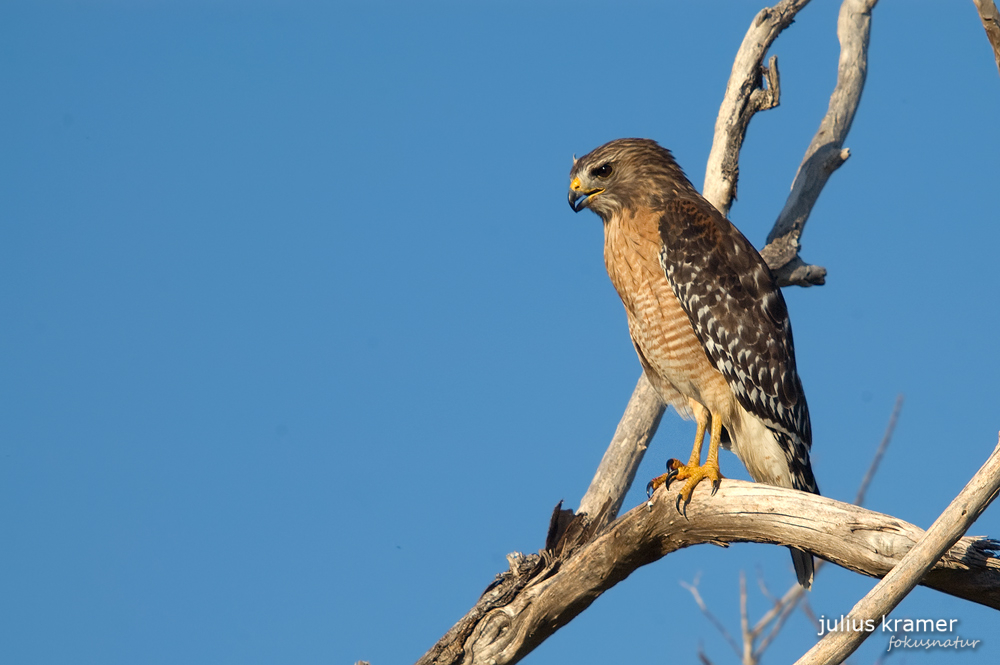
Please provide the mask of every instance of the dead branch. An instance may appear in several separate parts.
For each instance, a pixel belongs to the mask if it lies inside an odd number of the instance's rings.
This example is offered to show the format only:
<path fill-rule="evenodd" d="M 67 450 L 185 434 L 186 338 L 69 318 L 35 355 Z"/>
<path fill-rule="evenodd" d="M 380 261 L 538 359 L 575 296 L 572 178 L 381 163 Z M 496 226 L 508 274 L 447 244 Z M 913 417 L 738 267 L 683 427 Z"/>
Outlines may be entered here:
<path fill-rule="evenodd" d="M 853 504 L 863 506 L 869 487 L 892 438 L 902 407 L 904 400 L 904 395 L 898 394 L 886 428 L 884 435 L 860 484 Z"/>
<path fill-rule="evenodd" d="M 564 547 L 561 555 L 546 551 L 533 555 L 510 555 L 511 570 L 486 591 L 474 609 L 417 663 L 431 664 L 515 663 L 590 605 L 599 596 L 639 568 L 684 547 L 708 543 L 723 546 L 739 542 L 768 543 L 800 547 L 845 568 L 876 578 L 888 574 L 923 537 L 924 531 L 902 520 L 846 503 L 798 491 L 727 479 L 713 498 L 704 483 L 696 489 L 685 518 L 676 511 L 673 494 L 661 491 L 651 501 L 631 510 L 592 539 L 575 547 Z M 922 585 L 1000 610 L 1000 542 L 984 538 L 962 538 L 920 581 Z M 968 515 L 977 514 L 967 502 Z"/>
<path fill-rule="evenodd" d="M 801 598 L 804 593 L 804 588 L 796 584 L 796 589 L 787 591 L 783 598 L 776 602 L 774 607 L 756 624 L 753 630 L 754 639 L 758 638 L 769 624 L 773 624 L 753 652 L 753 662 L 759 662 L 760 658 L 781 630 L 787 620 L 798 604 L 789 599 L 790 594 L 795 593 L 796 599 Z"/>
<path fill-rule="evenodd" d="M 579 507 L 578 512 L 596 517 L 607 506 L 599 523 L 594 526 L 602 528 L 617 516 L 640 463 L 665 411 L 666 407 L 643 373 L 640 377 L 611 442 Z"/>
<path fill-rule="evenodd" d="M 987 38 L 992 48 L 998 69 L 1000 72 L 1000 14 L 993 0 L 973 0 L 977 9 L 987 35 Z"/>
<path fill-rule="evenodd" d="M 791 192 L 767 239 L 767 245 L 761 252 L 781 285 L 796 284 L 805 286 L 824 283 L 826 270 L 820 267 L 807 265 L 799 258 L 800 238 L 811 211 L 831 174 L 845 162 L 850 154 L 843 146 L 859 104 L 867 73 L 867 56 L 871 24 L 871 12 L 877 0 L 844 0 L 838 19 L 838 37 L 841 47 L 838 69 L 838 79 L 826 113 L 809 147 L 793 181 Z"/>
<path fill-rule="evenodd" d="M 935 564 L 958 540 L 1000 492 L 1000 440 L 992 455 L 922 537 L 901 560 L 847 615 L 844 625 L 865 625 L 866 619 L 877 620 L 891 612 L 908 593 L 918 584 Z M 871 634 L 866 631 L 830 631 L 798 661 L 797 665 L 841 663 Z"/>
<path fill-rule="evenodd" d="M 772 57 L 767 68 L 763 67 L 763 60 L 770 46 L 781 32 L 792 23 L 797 13 L 807 4 L 809 0 L 784 0 L 773 7 L 762 9 L 754 19 L 737 53 L 717 119 L 713 142 L 707 164 L 703 196 L 727 217 L 732 202 L 735 198 L 739 169 L 739 155 L 750 120 L 757 111 L 773 108 L 779 101 L 777 61 Z M 770 85 L 767 89 L 762 88 L 761 75 L 765 74 Z"/>
<path fill-rule="evenodd" d="M 744 665 L 750 665 L 754 662 L 753 657 L 753 639 L 751 635 L 747 605 L 747 600 L 748 596 L 746 586 L 745 572 L 741 570 L 739 579 L 740 599 L 740 616 L 742 644 L 742 648 L 741 658 Z"/>
<path fill-rule="evenodd" d="M 651 531 L 634 543 L 608 541 L 608 534 L 640 534 L 635 524 L 657 524 L 652 517 L 665 511 L 656 501 L 651 514 L 638 516 L 634 510 L 608 528 L 616 516 L 665 408 L 658 395 L 641 376 L 614 438 L 584 498 L 577 518 L 569 520 L 563 511 L 553 516 L 550 538 L 554 548 L 533 556 L 511 555 L 511 570 L 498 577 L 473 609 L 421 659 L 421 663 L 515 662 L 638 566 L 660 558 L 673 549 L 701 542 L 783 542 L 780 527 L 768 520 L 759 521 L 776 531 L 761 535 L 744 525 L 715 533 L 708 530 L 690 542 L 692 522 L 659 524 L 666 532 Z M 735 195 L 739 153 L 750 120 L 755 112 L 778 104 L 779 82 L 776 58 L 765 68 L 762 62 L 772 42 L 809 0 L 784 0 L 756 15 L 737 55 L 718 119 L 704 187 L 705 197 L 722 212 L 727 212 Z M 795 269 L 805 266 L 794 251 L 790 261 L 772 264 L 767 256 L 786 258 L 781 251 L 762 253 L 773 269 L 782 268 L 787 274 L 780 284 L 817 284 L 816 271 Z M 853 78 L 857 94 L 835 95 L 829 110 L 853 118 L 864 81 L 865 49 L 854 62 L 863 72 Z M 829 174 L 816 185 L 811 184 L 812 170 L 800 168 L 804 189 L 816 194 L 795 207 L 807 216 Z M 851 569 L 876 575 L 880 569 L 869 562 Z M 780 489 L 758 486 L 750 492 L 772 497 Z M 824 549 L 805 546 L 823 556 L 827 554 L 839 562 L 848 560 Z M 729 520 L 736 520 L 746 506 L 730 505 Z M 795 250 L 804 225 L 804 221 L 795 234 Z M 554 602 L 547 602 L 547 593 L 556 593 Z M 781 506 L 780 502 L 766 508 L 769 512 Z M 726 482 L 731 491 L 737 491 L 733 482 Z M 713 505 L 724 505 L 718 495 Z M 846 135 L 849 122 L 841 130 Z M 867 26 L 863 41 L 867 45 Z M 723 527 L 725 519 L 714 525 Z"/>
<path fill-rule="evenodd" d="M 729 633 L 722 622 L 709 610 L 700 593 L 698 586 L 700 575 L 690 584 L 684 582 L 680 582 L 681 586 L 690 592 L 696 603 L 703 614 L 714 626 L 738 656 L 742 655 L 740 647 Z"/>

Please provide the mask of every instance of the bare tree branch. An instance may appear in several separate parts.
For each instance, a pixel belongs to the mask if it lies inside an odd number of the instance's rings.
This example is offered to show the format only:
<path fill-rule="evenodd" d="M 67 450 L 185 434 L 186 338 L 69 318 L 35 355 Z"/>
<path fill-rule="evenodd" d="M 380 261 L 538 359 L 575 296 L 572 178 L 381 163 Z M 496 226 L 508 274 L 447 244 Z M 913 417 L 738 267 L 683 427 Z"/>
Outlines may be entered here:
<path fill-rule="evenodd" d="M 694 582 L 690 584 L 684 582 L 680 582 L 681 586 L 690 592 L 699 608 L 703 614 L 714 626 L 720 633 L 733 650 L 738 657 L 741 653 L 741 649 L 722 623 L 708 608 L 700 594 L 698 587 L 699 578 L 696 578 Z"/>
<path fill-rule="evenodd" d="M 750 119 L 758 111 L 772 108 L 778 104 L 778 79 L 776 58 L 772 58 L 767 68 L 762 67 L 763 60 L 770 46 L 781 32 L 792 23 L 797 13 L 807 4 L 809 0 L 784 0 L 773 7 L 762 9 L 754 19 L 737 53 L 716 123 L 713 143 L 707 165 L 702 195 L 727 217 L 732 202 L 735 198 L 739 169 L 739 155 Z M 761 87 L 761 76 L 764 71 L 771 86 L 766 90 Z"/>
<path fill-rule="evenodd" d="M 924 531 L 896 518 L 828 498 L 760 484 L 727 480 L 713 497 L 708 486 L 697 487 L 685 517 L 677 513 L 670 493 L 655 494 L 650 509 L 644 504 L 628 512 L 594 538 L 557 556 L 547 551 L 537 555 L 510 555 L 511 570 L 486 591 L 474 609 L 418 662 L 422 663 L 515 663 L 586 608 L 604 592 L 639 568 L 683 547 L 708 543 L 724 546 L 737 542 L 760 542 L 799 547 L 855 572 L 877 577 L 887 574 L 922 537 Z M 1000 542 L 983 538 L 962 538 L 921 580 L 922 585 L 1000 610 Z"/>
<path fill-rule="evenodd" d="M 864 625 L 866 620 L 877 620 L 891 612 L 935 564 L 961 537 L 1000 491 L 1000 439 L 992 455 L 918 542 L 902 559 L 862 600 L 857 603 L 845 619 L 845 626 Z M 797 661 L 797 665 L 841 663 L 871 634 L 863 629 L 828 632 L 816 645 Z"/>
<path fill-rule="evenodd" d="M 798 258 L 800 239 L 811 211 L 831 174 L 846 161 L 850 153 L 843 146 L 859 104 L 867 74 L 867 55 L 871 24 L 871 12 L 877 0 L 845 0 L 841 6 L 838 22 L 838 36 L 841 46 L 838 68 L 838 79 L 825 116 L 805 155 L 793 182 L 791 193 L 773 228 L 761 253 L 782 285 L 791 284 L 807 285 L 824 283 L 826 271 L 822 268 L 807 265 Z"/>
<path fill-rule="evenodd" d="M 787 619 L 796 608 L 798 599 L 804 595 L 805 589 L 796 583 L 794 588 L 789 590 L 786 594 L 775 606 L 772 610 L 774 614 L 768 618 L 769 613 L 758 622 L 754 629 L 755 637 L 760 636 L 770 621 L 774 621 L 769 630 L 753 653 L 754 661 L 757 662 L 779 633 Z M 789 597 L 795 593 L 795 602 Z"/>
<path fill-rule="evenodd" d="M 992 0 L 973 0 L 977 9 L 987 35 L 987 38 L 993 50 L 998 69 L 1000 72 L 1000 13 Z"/>
<path fill-rule="evenodd" d="M 820 632 L 822 627 L 818 618 L 812 608 L 809 600 L 806 596 L 799 602 L 799 606 L 817 632 L 817 634 Z"/>
<path fill-rule="evenodd" d="M 745 665 L 754 665 L 755 663 L 753 656 L 754 638 L 750 630 L 747 603 L 747 593 L 745 572 L 741 570 L 739 579 L 740 597 L 740 615 L 741 625 L 742 647 L 741 662 Z"/>
<path fill-rule="evenodd" d="M 809 540 L 822 535 L 813 531 L 814 522 L 807 527 L 761 518 L 755 520 L 764 532 L 733 524 L 746 520 L 744 504 L 729 505 L 731 514 L 717 513 L 718 522 L 703 522 L 704 531 L 690 530 L 697 519 L 685 523 L 677 533 L 676 515 L 655 502 L 652 510 L 657 519 L 633 511 L 605 529 L 616 516 L 665 408 L 645 377 L 641 376 L 615 435 L 580 506 L 576 520 L 559 510 L 554 514 L 548 540 L 553 546 L 538 555 L 510 555 L 511 570 L 499 576 L 472 610 L 421 659 L 421 663 L 515 662 L 592 602 L 599 594 L 628 575 L 634 568 L 657 559 L 677 548 L 701 542 L 726 543 L 747 540 L 784 543 L 784 529 L 809 531 L 801 546 L 865 574 L 878 575 L 888 559 L 882 553 L 879 564 L 861 556 L 860 563 L 845 553 L 837 554 L 850 540 L 835 536 L 820 543 Z M 762 64 L 768 48 L 808 0 L 785 0 L 757 14 L 739 50 L 719 114 L 704 187 L 705 197 L 722 212 L 728 212 L 736 191 L 739 152 L 752 114 L 778 105 L 780 89 L 776 58 L 772 57 L 767 67 Z M 804 221 L 829 175 L 816 172 L 802 165 L 790 198 L 802 220 L 794 230 L 791 256 L 777 248 L 764 247 L 762 254 L 783 285 L 821 283 L 825 270 L 805 265 L 796 255 Z M 862 74 L 851 78 L 850 94 L 837 94 L 847 74 L 842 54 L 840 77 L 828 113 L 853 118 L 863 85 L 868 31 L 867 23 L 863 23 L 863 47 L 852 61 Z M 758 485 L 749 491 L 767 504 L 760 515 L 794 515 L 796 507 L 769 493 L 784 491 Z M 975 549 L 976 579 L 982 574 L 997 575 L 983 563 L 989 558 L 982 543 Z M 713 502 L 714 509 L 726 506 L 721 496 L 740 491 L 735 481 L 729 481 Z M 789 246 L 788 234 L 779 232 L 780 217 L 770 235 Z M 608 533 L 630 534 L 632 538 L 608 542 Z M 895 530 L 906 524 L 891 519 L 892 541 L 899 537 Z M 946 574 L 944 587 L 959 585 L 954 574 Z M 841 142 L 851 124 L 836 124 Z M 974 596 L 981 592 L 974 581 L 967 592 Z M 637 530 L 639 524 L 657 527 L 650 531 Z M 841 515 L 837 530 L 845 524 Z"/>
<path fill-rule="evenodd" d="M 665 411 L 666 407 L 643 373 L 640 377 L 611 442 L 577 511 L 596 517 L 608 503 L 608 508 L 603 511 L 603 523 L 595 525 L 600 528 L 617 516 L 642 459 Z"/>
<path fill-rule="evenodd" d="M 868 490 L 893 435 L 904 400 L 903 394 L 898 394 L 883 437 L 863 478 L 855 497 L 854 504 L 859 506 L 863 505 Z"/>

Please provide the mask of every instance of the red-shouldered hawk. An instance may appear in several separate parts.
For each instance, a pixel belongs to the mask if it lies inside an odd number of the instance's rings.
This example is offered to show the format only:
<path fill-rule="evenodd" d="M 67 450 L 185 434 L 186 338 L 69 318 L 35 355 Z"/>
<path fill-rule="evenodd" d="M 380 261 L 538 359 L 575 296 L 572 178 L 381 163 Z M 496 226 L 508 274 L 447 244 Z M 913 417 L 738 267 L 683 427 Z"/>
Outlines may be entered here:
<path fill-rule="evenodd" d="M 684 417 L 695 417 L 697 429 L 691 457 L 686 465 L 672 458 L 667 464 L 668 473 L 650 482 L 651 490 L 675 480 L 686 479 L 676 505 L 686 505 L 698 481 L 708 477 L 716 490 L 721 478 L 718 461 L 718 445 L 728 443 L 757 482 L 819 493 L 810 465 L 811 427 L 807 403 L 796 368 L 791 327 L 784 299 L 766 264 L 748 240 L 691 185 L 669 151 L 649 139 L 621 139 L 606 143 L 573 163 L 568 201 L 575 212 L 588 207 L 603 219 L 605 235 L 604 255 L 607 271 L 625 307 L 632 340 L 647 377 L 666 403 L 674 406 Z M 790 547 L 799 584 L 809 589 L 813 576 L 812 555 Z M 701 449 L 706 430 L 710 430 L 710 443 L 705 465 L 701 465 Z"/>

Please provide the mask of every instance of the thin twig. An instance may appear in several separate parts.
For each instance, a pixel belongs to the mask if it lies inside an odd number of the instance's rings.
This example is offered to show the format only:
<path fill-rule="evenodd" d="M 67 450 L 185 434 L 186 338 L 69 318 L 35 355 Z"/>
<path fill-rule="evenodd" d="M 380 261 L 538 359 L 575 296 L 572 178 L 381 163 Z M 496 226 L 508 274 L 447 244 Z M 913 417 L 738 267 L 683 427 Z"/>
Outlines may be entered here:
<path fill-rule="evenodd" d="M 747 604 L 747 594 L 745 573 L 741 569 L 740 574 L 740 613 L 742 644 L 742 652 L 741 656 L 743 665 L 754 665 L 753 656 L 754 638 L 749 628 L 749 622 Z"/>
<path fill-rule="evenodd" d="M 822 627 L 818 618 L 812 608 L 809 599 L 804 597 L 798 605 L 816 630 L 820 633 Z"/>
<path fill-rule="evenodd" d="M 860 485 L 854 500 L 854 504 L 859 506 L 863 505 L 869 487 L 892 438 L 904 400 L 903 394 L 898 394 L 889 421 L 882 439 Z"/>
<path fill-rule="evenodd" d="M 779 633 L 787 620 L 795 609 L 798 603 L 796 599 L 795 603 L 790 601 L 783 604 L 766 636 L 760 642 L 754 655 L 755 659 L 759 660 L 774 639 Z M 803 587 L 797 585 L 794 592 L 798 594 L 797 598 L 803 597 L 805 591 Z"/>
<path fill-rule="evenodd" d="M 772 607 L 758 620 L 753 629 L 754 632 L 759 634 L 767 624 L 776 618 L 783 608 L 791 598 L 791 588 L 781 599 L 773 599 Z M 796 583 L 792 589 L 798 589 L 802 587 Z M 766 596 L 770 598 L 769 594 Z"/>
<path fill-rule="evenodd" d="M 757 577 L 758 587 L 762 595 L 768 600 L 775 604 L 779 601 L 773 597 L 766 585 L 763 572 L 758 565 L 757 570 Z"/>
<path fill-rule="evenodd" d="M 702 598 L 698 589 L 699 577 L 696 577 L 693 583 L 689 584 L 681 580 L 680 585 L 691 593 L 697 605 L 704 615 L 720 633 L 733 650 L 736 655 L 740 656 L 741 650 L 734 638 L 729 634 L 724 625 L 711 612 Z"/>

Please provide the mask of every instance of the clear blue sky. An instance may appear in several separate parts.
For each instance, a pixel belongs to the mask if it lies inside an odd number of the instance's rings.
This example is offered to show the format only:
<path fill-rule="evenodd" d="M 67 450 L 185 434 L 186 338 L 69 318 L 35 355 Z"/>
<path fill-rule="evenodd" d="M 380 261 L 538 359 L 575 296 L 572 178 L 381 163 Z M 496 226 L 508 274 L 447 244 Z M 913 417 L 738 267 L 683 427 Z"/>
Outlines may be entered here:
<path fill-rule="evenodd" d="M 620 304 L 603 269 L 600 220 L 565 205 L 570 159 L 618 136 L 653 137 L 672 150 L 699 188 L 732 58 L 760 3 L 409 3 L 115 2 L 5 3 L 0 10 L 0 403 L 0 661 L 7 663 L 405 663 L 414 661 L 472 605 L 512 552 L 539 550 L 553 504 L 581 498 L 639 374 Z M 847 143 L 853 156 L 825 188 L 804 236 L 804 258 L 830 269 L 827 286 L 786 290 L 815 436 L 813 463 L 823 494 L 850 501 L 887 423 L 897 392 L 907 397 L 895 439 L 869 496 L 869 507 L 927 527 L 986 459 L 1000 431 L 1000 285 L 997 214 L 1000 78 L 972 3 L 884 2 L 876 7 L 867 88 Z M 692 662 L 700 643 L 716 664 L 737 662 L 678 582 L 700 577 L 705 599 L 733 633 L 738 632 L 737 575 L 748 572 L 755 617 L 768 608 L 753 582 L 759 576 L 778 594 L 794 580 L 784 548 L 746 545 L 683 551 L 636 572 L 528 657 L 527 663 Z M 825 110 L 837 74 L 836 3 L 816 1 L 775 44 L 782 76 L 781 107 L 753 119 L 743 155 L 734 222 L 759 247 L 781 208 L 801 157 Z M 958 635 L 984 640 L 975 653 L 907 652 L 890 663 L 998 662 L 997 613 L 920 588 L 893 615 L 959 619 Z M 687 455 L 693 428 L 668 412 L 626 505 L 635 506 L 668 457 Z M 816 614 L 844 614 L 875 581 L 828 567 L 809 596 Z M 813 643 L 813 628 L 798 614 L 769 653 L 771 662 L 789 662 Z M 971 531 L 1000 537 L 1000 506 L 991 507 Z M 855 661 L 870 663 L 887 644 L 876 636 Z M 723 473 L 746 477 L 736 457 L 726 453 Z"/>

